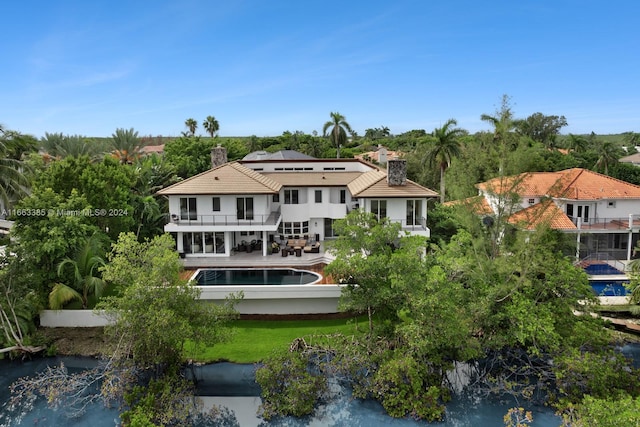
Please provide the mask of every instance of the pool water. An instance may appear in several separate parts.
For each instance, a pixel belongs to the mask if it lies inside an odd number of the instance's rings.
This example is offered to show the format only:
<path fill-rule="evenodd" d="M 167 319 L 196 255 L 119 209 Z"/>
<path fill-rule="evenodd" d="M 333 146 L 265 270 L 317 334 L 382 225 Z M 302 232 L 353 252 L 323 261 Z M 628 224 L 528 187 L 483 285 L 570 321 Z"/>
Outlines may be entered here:
<path fill-rule="evenodd" d="M 606 263 L 593 263 L 584 267 L 585 272 L 590 275 L 623 275 L 624 273 L 618 269 Z"/>
<path fill-rule="evenodd" d="M 192 278 L 198 286 L 269 285 L 300 285 L 317 283 L 322 277 L 318 274 L 307 270 L 287 269 L 201 269 L 196 272 Z"/>
<path fill-rule="evenodd" d="M 629 280 L 625 278 L 625 273 L 605 262 L 593 262 L 583 267 L 584 271 L 590 276 L 589 281 L 593 291 L 598 296 L 625 296 L 628 294 L 625 285 L 629 283 Z M 604 277 L 602 276 L 620 276 L 618 277 Z"/>
<path fill-rule="evenodd" d="M 599 296 L 626 296 L 628 293 L 625 283 L 628 283 L 628 281 L 617 280 L 588 280 L 595 294 Z"/>

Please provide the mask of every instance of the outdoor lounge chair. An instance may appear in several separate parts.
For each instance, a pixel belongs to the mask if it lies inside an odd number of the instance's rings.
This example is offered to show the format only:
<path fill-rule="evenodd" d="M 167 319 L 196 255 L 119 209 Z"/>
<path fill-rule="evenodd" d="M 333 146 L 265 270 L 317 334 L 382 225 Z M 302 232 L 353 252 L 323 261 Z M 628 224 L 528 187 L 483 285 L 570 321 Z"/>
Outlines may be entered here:
<path fill-rule="evenodd" d="M 319 253 L 320 251 L 320 242 L 315 242 L 315 243 L 305 246 L 304 249 L 303 249 L 305 253 Z"/>

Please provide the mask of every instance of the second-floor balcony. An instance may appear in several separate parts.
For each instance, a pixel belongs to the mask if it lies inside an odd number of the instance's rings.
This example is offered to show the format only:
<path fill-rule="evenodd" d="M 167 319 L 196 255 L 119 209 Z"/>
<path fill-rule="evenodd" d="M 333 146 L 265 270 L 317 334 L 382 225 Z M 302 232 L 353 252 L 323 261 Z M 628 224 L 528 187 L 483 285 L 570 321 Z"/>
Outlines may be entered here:
<path fill-rule="evenodd" d="M 281 218 L 281 213 L 279 209 L 268 214 L 256 214 L 244 212 L 240 215 L 236 214 L 230 215 L 217 215 L 213 214 L 209 215 L 187 214 L 170 214 L 167 220 L 167 224 L 174 224 L 177 226 L 266 226 L 274 226 L 278 224 Z"/>
<path fill-rule="evenodd" d="M 589 218 L 587 221 L 582 218 L 569 217 L 576 226 L 579 231 L 597 232 L 628 231 L 638 232 L 640 229 L 640 219 L 637 215 L 625 218 Z"/>

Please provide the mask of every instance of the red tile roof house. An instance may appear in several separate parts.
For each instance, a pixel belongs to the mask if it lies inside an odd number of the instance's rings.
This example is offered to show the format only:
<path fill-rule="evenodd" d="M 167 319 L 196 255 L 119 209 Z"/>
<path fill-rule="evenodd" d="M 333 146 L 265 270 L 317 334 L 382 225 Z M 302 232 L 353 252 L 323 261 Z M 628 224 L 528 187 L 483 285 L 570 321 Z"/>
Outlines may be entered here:
<path fill-rule="evenodd" d="M 310 241 L 322 241 L 333 238 L 333 221 L 345 217 L 351 209 L 359 208 L 402 224 L 403 229 L 412 234 L 430 236 L 426 223 L 428 198 L 437 197 L 437 193 L 406 179 L 406 160 L 392 160 L 385 171 L 365 162 L 354 159 L 287 159 L 247 160 L 227 162 L 225 147 L 215 147 L 212 151 L 212 169 L 161 190 L 159 194 L 168 197 L 170 218 L 164 230 L 175 235 L 179 252 L 184 254 L 189 265 L 206 265 L 207 260 L 233 257 L 235 248 L 244 241 L 258 240 L 265 242 L 308 236 Z M 271 248 L 264 244 L 259 249 L 263 257 L 271 253 Z"/>
<path fill-rule="evenodd" d="M 588 258 L 618 260 L 630 260 L 639 237 L 640 223 L 640 187 L 608 176 L 584 169 L 576 168 L 557 172 L 535 172 L 494 179 L 478 184 L 479 196 L 484 201 L 476 205 L 484 210 L 483 215 L 490 215 L 502 211 L 509 216 L 509 222 L 523 229 L 532 230 L 542 223 L 548 224 L 551 228 L 576 235 L 577 246 L 576 253 L 577 260 Z M 517 195 L 515 203 L 506 203 L 508 193 Z"/>

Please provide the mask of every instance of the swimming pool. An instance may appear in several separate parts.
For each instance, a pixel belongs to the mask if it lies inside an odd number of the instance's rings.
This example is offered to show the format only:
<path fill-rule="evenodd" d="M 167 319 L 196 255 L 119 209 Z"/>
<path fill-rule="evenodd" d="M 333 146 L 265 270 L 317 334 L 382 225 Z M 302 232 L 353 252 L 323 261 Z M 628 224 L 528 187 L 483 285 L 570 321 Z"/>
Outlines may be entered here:
<path fill-rule="evenodd" d="M 271 285 L 298 285 L 313 284 L 319 282 L 322 278 L 319 274 L 310 271 L 287 268 L 261 269 L 250 269 L 235 268 L 231 269 L 200 269 L 196 271 L 192 277 L 197 286 L 249 286 L 254 285 L 258 286 Z"/>
<path fill-rule="evenodd" d="M 603 261 L 593 261 L 583 266 L 584 271 L 589 275 L 589 282 L 594 293 L 598 296 L 625 296 L 628 294 L 625 285 L 629 283 L 629 279 L 622 271 Z"/>
<path fill-rule="evenodd" d="M 590 279 L 589 282 L 594 292 L 598 296 L 624 296 L 628 295 L 627 288 L 624 286 L 630 282 L 627 280 L 598 280 Z"/>

